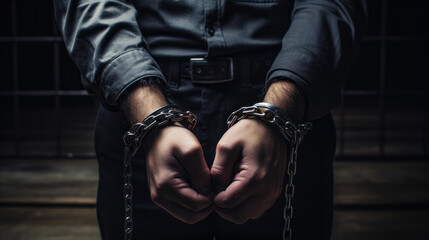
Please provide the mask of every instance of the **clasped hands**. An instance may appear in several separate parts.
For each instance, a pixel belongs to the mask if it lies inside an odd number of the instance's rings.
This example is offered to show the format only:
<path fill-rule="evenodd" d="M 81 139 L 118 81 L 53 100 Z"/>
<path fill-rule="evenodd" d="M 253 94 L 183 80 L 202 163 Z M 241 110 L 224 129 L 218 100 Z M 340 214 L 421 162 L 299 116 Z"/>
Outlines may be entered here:
<path fill-rule="evenodd" d="M 175 217 L 187 223 L 195 223 L 207 217 L 213 210 L 224 219 L 239 224 L 243 223 L 250 219 L 257 219 L 268 209 L 272 206 L 282 191 L 286 162 L 286 142 L 275 128 L 259 120 L 253 119 L 243 119 L 226 131 L 217 146 L 215 158 L 211 169 L 207 166 L 201 145 L 193 133 L 185 128 L 173 125 L 158 129 L 151 135 L 147 147 L 147 173 L 151 197 L 154 202 Z"/>
<path fill-rule="evenodd" d="M 146 166 L 151 198 L 158 205 L 177 218 L 188 223 L 195 223 L 207 217 L 213 210 L 224 219 L 239 224 L 243 223 L 250 219 L 257 219 L 268 209 L 272 206 L 282 191 L 287 158 L 287 144 L 277 129 L 259 120 L 253 119 L 243 119 L 226 131 L 218 143 L 213 164 L 210 170 L 206 163 L 201 145 L 192 132 L 183 127 L 174 125 L 154 130 L 145 143 L 147 151 Z M 152 85 L 135 87 L 126 97 L 120 100 L 122 109 L 132 123 L 140 122 L 154 110 L 168 103 L 159 88 Z M 283 80 L 272 83 L 268 89 L 264 100 L 288 111 L 297 123 L 302 119 L 305 108 L 305 100 L 294 84 Z"/>

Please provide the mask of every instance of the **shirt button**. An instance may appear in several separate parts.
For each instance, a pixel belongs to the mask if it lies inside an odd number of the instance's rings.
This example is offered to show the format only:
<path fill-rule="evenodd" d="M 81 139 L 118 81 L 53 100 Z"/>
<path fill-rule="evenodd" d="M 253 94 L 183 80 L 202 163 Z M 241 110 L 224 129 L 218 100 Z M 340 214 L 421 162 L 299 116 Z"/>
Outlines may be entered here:
<path fill-rule="evenodd" d="M 213 36 L 215 34 L 215 30 L 212 25 L 208 25 L 206 29 L 208 34 L 211 36 Z"/>

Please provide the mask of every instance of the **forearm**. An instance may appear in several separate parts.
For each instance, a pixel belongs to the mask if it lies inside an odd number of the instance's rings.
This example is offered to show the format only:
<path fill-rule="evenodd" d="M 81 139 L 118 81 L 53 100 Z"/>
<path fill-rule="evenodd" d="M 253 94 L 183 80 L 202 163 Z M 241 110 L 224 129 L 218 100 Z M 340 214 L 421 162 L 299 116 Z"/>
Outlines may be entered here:
<path fill-rule="evenodd" d="M 154 84 L 146 85 L 138 85 L 131 88 L 128 93 L 124 94 L 120 99 L 121 109 L 128 119 L 133 126 L 136 123 L 141 122 L 151 113 L 157 109 L 168 104 L 168 102 L 159 86 Z"/>
<path fill-rule="evenodd" d="M 305 98 L 296 85 L 292 82 L 283 80 L 279 80 L 271 84 L 267 91 L 265 96 L 264 101 L 272 104 L 282 109 L 287 114 L 291 117 L 293 121 L 298 123 L 303 121 L 306 108 L 306 102 Z"/>

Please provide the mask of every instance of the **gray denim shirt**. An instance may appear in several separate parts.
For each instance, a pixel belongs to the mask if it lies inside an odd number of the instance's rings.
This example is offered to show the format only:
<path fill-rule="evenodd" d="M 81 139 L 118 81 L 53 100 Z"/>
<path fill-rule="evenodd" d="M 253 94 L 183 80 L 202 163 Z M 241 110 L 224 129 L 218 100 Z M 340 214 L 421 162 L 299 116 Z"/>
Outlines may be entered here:
<path fill-rule="evenodd" d="M 178 0 L 55 0 L 56 17 L 67 48 L 73 60 L 81 72 L 84 87 L 91 92 L 95 92 L 104 105 L 111 108 L 118 108 L 118 97 L 131 85 L 142 78 L 153 77 L 166 81 L 154 58 L 161 57 L 204 57 L 227 56 L 264 49 L 279 49 L 276 58 L 267 74 L 266 81 L 267 85 L 275 78 L 286 78 L 296 83 L 302 89 L 307 101 L 306 119 L 310 120 L 323 116 L 341 102 L 341 91 L 342 81 L 358 41 L 361 37 L 365 15 L 365 4 L 363 0 Z"/>

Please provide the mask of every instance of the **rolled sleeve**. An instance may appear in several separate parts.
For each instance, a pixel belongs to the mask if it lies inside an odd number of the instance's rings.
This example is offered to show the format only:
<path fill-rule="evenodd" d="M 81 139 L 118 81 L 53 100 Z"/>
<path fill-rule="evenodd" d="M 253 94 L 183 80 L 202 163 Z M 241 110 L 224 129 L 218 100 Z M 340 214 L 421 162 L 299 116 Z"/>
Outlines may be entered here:
<path fill-rule="evenodd" d="M 150 54 L 147 43 L 141 32 L 136 19 L 138 14 L 132 2 L 127 0 L 55 0 L 55 12 L 57 21 L 67 49 L 72 59 L 80 71 L 82 84 L 90 92 L 94 92 L 103 105 L 112 110 L 119 109 L 118 99 L 127 87 L 140 79 L 148 77 L 154 77 L 166 81 L 156 62 Z"/>
<path fill-rule="evenodd" d="M 99 83 L 99 90 L 101 97 L 104 100 L 104 104 L 112 108 L 116 107 L 120 96 L 125 90 L 127 88 L 137 81 L 141 80 L 142 78 L 155 77 L 165 81 L 164 77 L 160 71 L 158 66 L 153 58 L 143 49 L 133 49 L 125 52 L 111 60 L 106 66 L 103 71 Z"/>

